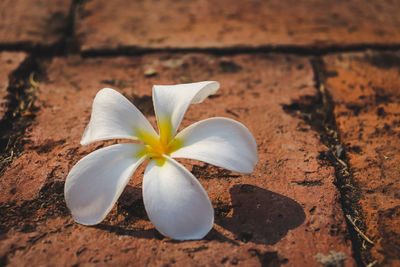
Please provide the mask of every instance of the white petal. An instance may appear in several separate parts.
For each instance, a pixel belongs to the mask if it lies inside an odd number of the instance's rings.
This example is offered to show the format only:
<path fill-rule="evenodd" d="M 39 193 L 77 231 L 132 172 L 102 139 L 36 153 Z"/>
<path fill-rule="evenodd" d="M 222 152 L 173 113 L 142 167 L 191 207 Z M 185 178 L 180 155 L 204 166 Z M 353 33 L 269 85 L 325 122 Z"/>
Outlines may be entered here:
<path fill-rule="evenodd" d="M 214 217 L 213 214 L 213 208 L 207 194 L 201 185 L 193 175 L 180 164 L 168 157 L 166 161 L 162 166 L 151 160 L 146 169 L 143 181 L 143 196 L 145 208 L 150 219 L 158 231 L 168 237 L 179 240 L 201 239 L 212 229 Z"/>
<path fill-rule="evenodd" d="M 76 221 L 81 224 L 90 225 L 96 224 L 102 221 L 112 208 L 119 197 L 136 168 L 143 162 L 144 158 L 135 157 L 144 146 L 139 144 L 124 143 L 126 144 L 119 144 L 106 147 L 91 153 L 82 159 L 73 167 L 68 175 L 65 183 L 64 192 L 67 205 Z"/>
<path fill-rule="evenodd" d="M 144 131 L 151 135 L 156 136 L 157 135 L 152 126 L 140 111 L 127 99 L 123 95 L 112 89 L 108 88 L 104 88 L 98 92 L 94 100 L 90 122 L 87 126 L 81 140 L 82 145 L 88 144 L 96 141 L 114 139 L 137 139 L 137 129 Z"/>
<path fill-rule="evenodd" d="M 199 160 L 221 167 L 234 171 L 245 173 L 251 173 L 253 170 L 258 160 L 256 141 L 248 129 L 242 124 L 234 120 L 226 118 L 210 118 L 193 124 L 183 130 L 177 134 L 176 138 L 183 142 L 183 147 L 172 153 L 170 157 L 179 158 L 187 158 Z"/>
<path fill-rule="evenodd" d="M 171 128 L 171 135 L 173 136 L 178 128 L 187 109 L 190 104 L 200 103 L 208 96 L 215 93 L 219 88 L 219 83 L 214 81 L 204 81 L 202 82 L 173 85 L 153 85 L 153 101 L 158 124 L 160 129 L 160 120 L 168 120 L 168 122 L 172 123 Z"/>

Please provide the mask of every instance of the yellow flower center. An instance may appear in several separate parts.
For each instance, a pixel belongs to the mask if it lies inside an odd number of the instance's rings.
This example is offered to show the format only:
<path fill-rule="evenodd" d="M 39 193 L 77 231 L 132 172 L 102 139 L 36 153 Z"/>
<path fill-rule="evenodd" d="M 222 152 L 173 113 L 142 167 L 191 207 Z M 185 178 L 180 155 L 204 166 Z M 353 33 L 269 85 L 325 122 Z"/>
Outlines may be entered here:
<path fill-rule="evenodd" d="M 139 140 L 146 144 L 144 148 L 137 155 L 139 158 L 145 156 L 154 160 L 160 165 L 161 165 L 165 162 L 165 158 L 161 155 L 169 155 L 173 152 L 180 148 L 183 144 L 182 140 L 177 138 L 173 138 L 172 131 L 172 125 L 170 120 L 166 119 L 159 119 L 159 136 L 155 137 L 155 136 L 139 129 L 136 130 L 136 134 Z"/>

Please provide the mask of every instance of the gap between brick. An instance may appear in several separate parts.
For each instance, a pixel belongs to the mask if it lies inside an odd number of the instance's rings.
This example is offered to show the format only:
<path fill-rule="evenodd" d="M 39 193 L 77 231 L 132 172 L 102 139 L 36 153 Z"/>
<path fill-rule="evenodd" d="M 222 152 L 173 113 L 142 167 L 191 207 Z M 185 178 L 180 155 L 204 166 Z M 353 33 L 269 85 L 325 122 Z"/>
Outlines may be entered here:
<path fill-rule="evenodd" d="M 28 57 L 20 65 L 9 77 L 9 84 L 7 89 L 6 104 L 7 109 L 4 116 L 0 121 L 0 174 L 4 171 L 5 167 L 12 162 L 14 158 L 21 154 L 24 141 L 23 137 L 26 130 L 31 124 L 34 119 L 37 108 L 34 106 L 35 98 L 36 98 L 35 93 L 39 86 L 39 82 L 43 77 L 44 73 L 42 69 L 34 58 Z"/>
<path fill-rule="evenodd" d="M 343 46 L 339 45 L 315 46 L 311 45 L 307 46 L 289 45 L 279 45 L 277 46 L 269 45 L 254 47 L 243 46 L 216 48 L 211 47 L 209 48 L 198 48 L 194 47 L 190 48 L 150 48 L 134 46 L 120 46 L 116 49 L 95 49 L 80 52 L 83 57 L 107 57 L 130 56 L 164 52 L 171 53 L 202 53 L 225 56 L 241 54 L 267 53 L 290 54 L 302 56 L 319 56 L 336 53 L 359 52 L 364 52 L 369 50 L 382 51 L 395 51 L 400 50 L 400 44 L 389 45 L 385 44 L 361 43 L 362 44 L 348 45 Z"/>
<path fill-rule="evenodd" d="M 63 56 L 67 56 L 71 54 L 78 54 L 85 58 L 96 57 L 140 56 L 145 54 L 160 53 L 198 53 L 211 54 L 219 56 L 225 56 L 243 54 L 270 53 L 285 54 L 291 54 L 301 56 L 321 56 L 338 53 L 365 52 L 370 50 L 377 51 L 386 51 L 395 52 L 400 50 L 400 44 L 389 45 L 385 44 L 364 43 L 352 45 L 339 45 L 317 46 L 279 45 L 277 46 L 269 45 L 254 47 L 243 46 L 216 48 L 198 48 L 194 47 L 190 48 L 150 48 L 134 46 L 121 46 L 115 49 L 97 49 L 80 51 L 80 47 L 79 42 L 75 34 L 76 21 L 80 19 L 79 15 L 86 0 L 75 0 L 71 8 L 70 18 L 65 31 L 65 36 L 56 45 L 48 46 L 38 44 L 34 45 L 29 43 L 0 44 L 0 51 L 24 51 L 36 56 L 44 58 L 49 58 Z"/>
<path fill-rule="evenodd" d="M 336 176 L 335 185 L 339 190 L 341 197 L 340 199 L 345 218 L 349 217 L 357 223 L 356 227 L 346 218 L 346 222 L 353 248 L 353 256 L 356 261 L 358 266 L 364 266 L 374 261 L 370 253 L 371 244 L 365 244 L 363 237 L 356 230 L 363 231 L 366 229 L 359 202 L 361 196 L 361 192 L 354 180 L 350 165 L 344 147 L 341 142 L 334 114 L 334 103 L 329 93 L 326 89 L 326 78 L 324 63 L 321 57 L 313 57 L 311 61 L 314 73 L 315 85 L 318 93 L 314 96 L 307 96 L 289 105 L 284 105 L 283 108 L 287 113 L 301 118 L 320 134 L 321 142 L 327 146 L 330 150 L 320 152 L 319 160 L 334 167 Z"/>

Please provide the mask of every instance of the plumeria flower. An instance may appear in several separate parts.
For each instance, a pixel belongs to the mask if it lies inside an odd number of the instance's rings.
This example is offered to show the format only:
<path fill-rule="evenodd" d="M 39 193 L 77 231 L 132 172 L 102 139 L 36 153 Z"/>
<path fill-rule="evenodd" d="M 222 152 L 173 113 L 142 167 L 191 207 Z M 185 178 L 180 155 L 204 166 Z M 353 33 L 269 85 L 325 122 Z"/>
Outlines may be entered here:
<path fill-rule="evenodd" d="M 159 133 L 158 134 L 140 111 L 127 99 L 115 90 L 107 88 L 100 90 L 94 100 L 90 122 L 85 129 L 81 142 L 82 146 L 97 141 L 113 139 L 131 139 L 139 142 L 115 144 L 95 151 L 80 160 L 71 170 L 65 182 L 65 200 L 76 222 L 86 225 L 92 225 L 100 223 L 110 211 L 123 191 L 133 173 L 146 159 L 150 159 L 145 171 L 142 186 L 142 190 L 144 205 L 149 218 L 159 232 L 168 237 L 180 240 L 201 239 L 212 229 L 214 218 L 213 207 L 206 192 L 196 178 L 173 158 L 186 158 L 199 160 L 234 171 L 244 173 L 251 173 L 258 160 L 256 142 L 249 130 L 242 124 L 231 119 L 218 117 L 203 120 L 193 124 L 176 134 L 178 128 L 189 105 L 202 102 L 207 96 L 216 92 L 219 88 L 219 82 L 206 81 L 202 82 L 167 86 L 153 86 L 153 101 Z"/>

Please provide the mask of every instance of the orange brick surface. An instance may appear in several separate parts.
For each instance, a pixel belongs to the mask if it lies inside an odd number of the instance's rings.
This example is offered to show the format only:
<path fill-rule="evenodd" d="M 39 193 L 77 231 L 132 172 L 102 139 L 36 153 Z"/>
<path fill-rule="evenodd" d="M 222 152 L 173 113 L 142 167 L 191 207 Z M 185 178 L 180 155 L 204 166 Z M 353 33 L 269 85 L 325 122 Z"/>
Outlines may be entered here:
<path fill-rule="evenodd" d="M 67 31 L 70 10 L 72 6 L 72 0 L 31 0 L 27 1 L 21 0 L 2 0 L 0 3 L 0 46 L 5 46 L 12 47 L 13 45 L 30 47 L 45 46 L 52 46 L 62 41 Z"/>
<path fill-rule="evenodd" d="M 302 97 L 316 94 L 311 65 L 307 59 L 274 55 L 248 55 L 225 57 L 195 54 L 155 54 L 147 56 L 106 59 L 97 58 L 84 60 L 55 58 L 47 70 L 48 80 L 41 85 L 38 100 L 39 110 L 33 124 L 26 134 L 25 154 L 13 162 L 0 178 L 1 202 L 9 204 L 6 215 L 12 217 L 12 211 L 22 205 L 21 212 L 34 213 L 15 225 L 10 220 L 2 250 L 2 254 L 13 246 L 26 247 L 7 256 L 8 262 L 13 265 L 23 265 L 29 262 L 36 265 L 66 262 L 73 264 L 91 263 L 157 265 L 172 263 L 179 265 L 196 265 L 245 264 L 256 266 L 268 263 L 316 266 L 334 252 L 338 262 L 352 267 L 354 262 L 337 190 L 334 184 L 334 168 L 324 165 L 317 159 L 319 152 L 328 149 L 319 142 L 318 135 L 302 121 L 286 113 L 281 106 Z M 145 214 L 140 192 L 143 167 L 135 173 L 126 191 L 104 223 L 97 227 L 88 227 L 73 223 L 62 199 L 62 186 L 69 170 L 79 159 L 102 144 L 80 147 L 79 141 L 90 114 L 92 99 L 101 87 L 114 87 L 129 97 L 143 110 L 153 123 L 155 119 L 151 109 L 151 84 L 167 84 L 212 79 L 221 82 L 221 91 L 204 103 L 192 106 L 183 121 L 183 127 L 207 117 L 220 116 L 231 117 L 247 125 L 258 142 L 259 162 L 251 175 L 241 175 L 192 161 L 183 162 L 193 172 L 208 192 L 216 212 L 216 225 L 203 241 L 175 242 L 159 236 Z M 148 78 L 144 73 L 144 66 L 153 66 L 158 75 Z M 38 202 L 43 203 L 39 211 L 30 211 Z M 21 227 L 30 229 L 29 233 L 21 232 Z M 307 187 L 305 182 L 316 182 Z M 182 63 L 171 66 L 172 61 Z"/>
<path fill-rule="evenodd" d="M 77 30 L 82 50 L 113 50 L 121 48 L 192 48 L 197 49 L 212 48 L 271 47 L 290 46 L 307 48 L 337 46 L 341 47 L 368 44 L 400 44 L 400 36 L 398 32 L 400 25 L 400 3 L 396 1 L 380 1 L 344 0 L 332 1 L 304 0 L 298 1 L 294 0 L 284 1 L 279 0 L 267 1 L 259 0 L 243 1 L 233 0 L 214 1 L 210 0 L 200 1 L 177 1 L 169 0 L 163 1 L 149 0 L 139 1 L 119 0 L 115 1 L 99 0 L 92 0 L 85 4 L 82 11 L 82 18 L 78 25 Z"/>
<path fill-rule="evenodd" d="M 400 53 L 376 53 L 372 52 L 325 57 L 327 72 L 331 74 L 327 81 L 327 87 L 333 98 L 335 105 L 335 114 L 342 140 L 350 160 L 349 161 L 354 178 L 362 194 L 360 201 L 367 228 L 365 233 L 375 244 L 371 251 L 380 264 L 386 264 L 390 266 L 396 266 L 400 264 L 400 179 L 400 92 L 399 88 L 400 80 Z M 364 245 L 369 245 L 366 240 Z"/>

